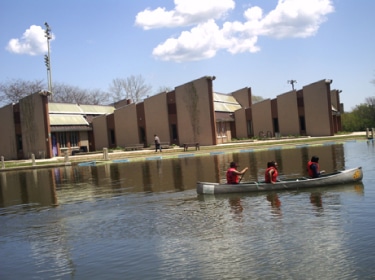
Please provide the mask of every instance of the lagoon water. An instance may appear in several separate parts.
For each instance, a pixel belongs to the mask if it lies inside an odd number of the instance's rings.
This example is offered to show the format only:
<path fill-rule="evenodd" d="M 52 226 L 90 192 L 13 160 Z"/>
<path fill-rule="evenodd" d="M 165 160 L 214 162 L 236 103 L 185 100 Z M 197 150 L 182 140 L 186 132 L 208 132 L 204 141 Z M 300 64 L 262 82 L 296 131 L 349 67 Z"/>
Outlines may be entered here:
<path fill-rule="evenodd" d="M 91 166 L 69 167 L 0 173 L 0 279 L 368 279 L 375 279 L 375 166 L 375 142 L 362 140 L 326 143 L 318 145 L 298 145 L 292 148 L 270 148 L 262 150 L 245 150 L 215 152 L 208 156 L 193 156 L 187 153 L 179 158 Z M 312 190 L 217 196 L 212 195 L 198 196 L 195 190 L 196 181 L 219 181 L 225 179 L 225 171 L 230 161 L 238 161 L 241 167 L 250 166 L 244 181 L 262 180 L 267 161 L 275 159 L 279 164 L 280 179 L 305 175 L 306 162 L 313 155 L 319 155 L 321 168 L 328 172 L 362 166 L 364 174 L 363 182 Z"/>

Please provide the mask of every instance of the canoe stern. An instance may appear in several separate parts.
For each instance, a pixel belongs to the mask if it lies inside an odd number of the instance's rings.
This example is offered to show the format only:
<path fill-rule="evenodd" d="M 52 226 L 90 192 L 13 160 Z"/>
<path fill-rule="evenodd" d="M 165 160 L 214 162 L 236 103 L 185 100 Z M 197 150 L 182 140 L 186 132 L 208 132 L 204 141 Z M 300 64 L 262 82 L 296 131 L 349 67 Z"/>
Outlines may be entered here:
<path fill-rule="evenodd" d="M 215 186 L 219 184 L 214 183 L 204 182 L 197 182 L 197 193 L 200 194 L 214 194 L 215 192 Z"/>

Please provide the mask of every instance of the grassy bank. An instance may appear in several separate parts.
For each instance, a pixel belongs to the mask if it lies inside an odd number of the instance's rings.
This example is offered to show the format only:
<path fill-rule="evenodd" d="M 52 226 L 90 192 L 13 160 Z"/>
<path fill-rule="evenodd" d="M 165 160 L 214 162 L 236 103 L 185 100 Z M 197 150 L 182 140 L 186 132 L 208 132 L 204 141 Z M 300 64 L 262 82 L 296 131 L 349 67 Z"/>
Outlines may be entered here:
<path fill-rule="evenodd" d="M 103 159 L 103 152 L 93 153 L 82 155 L 69 156 L 67 161 L 64 157 L 58 157 L 50 159 L 38 159 L 33 162 L 32 160 L 6 161 L 2 162 L 0 171 L 4 171 L 24 169 L 46 168 L 71 165 L 77 164 L 81 162 L 94 161 L 106 161 L 120 159 L 126 159 L 143 158 L 149 156 L 155 156 L 167 158 L 177 154 L 195 153 L 193 154 L 206 153 L 209 151 L 215 151 L 237 149 L 245 148 L 250 149 L 260 149 L 272 146 L 283 146 L 301 144 L 316 144 L 328 142 L 337 142 L 351 140 L 367 140 L 365 133 L 354 133 L 352 134 L 340 134 L 328 137 L 285 137 L 278 139 L 239 140 L 228 143 L 211 146 L 201 146 L 200 150 L 196 151 L 192 148 L 186 152 L 184 152 L 183 148 L 177 147 L 168 149 L 164 149 L 162 153 L 157 153 L 152 149 L 146 149 L 138 151 L 125 151 L 117 150 L 109 151 L 108 159 Z"/>

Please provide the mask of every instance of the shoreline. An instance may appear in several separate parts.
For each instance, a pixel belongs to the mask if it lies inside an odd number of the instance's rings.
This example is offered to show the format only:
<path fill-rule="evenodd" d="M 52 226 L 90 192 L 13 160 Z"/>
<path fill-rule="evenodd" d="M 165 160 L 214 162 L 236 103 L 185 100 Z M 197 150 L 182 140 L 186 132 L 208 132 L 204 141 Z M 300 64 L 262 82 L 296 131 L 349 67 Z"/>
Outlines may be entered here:
<path fill-rule="evenodd" d="M 26 160 L 4 161 L 5 168 L 0 168 L 0 172 L 46 168 L 70 166 L 93 166 L 105 164 L 133 162 L 143 160 L 158 160 L 176 158 L 183 158 L 195 156 L 199 156 L 216 155 L 234 151 L 243 152 L 249 152 L 259 150 L 273 148 L 294 148 L 303 145 L 317 145 L 329 142 L 338 143 L 350 140 L 374 140 L 366 138 L 366 132 L 354 132 L 354 133 L 323 137 L 290 137 L 278 139 L 252 140 L 237 141 L 228 143 L 220 144 L 213 146 L 201 146 L 199 151 L 192 148 L 186 151 L 181 147 L 172 147 L 168 149 L 163 149 L 163 152 L 156 152 L 152 149 L 148 149 L 133 151 L 114 150 L 108 153 L 108 157 L 106 159 L 104 152 L 81 155 L 68 156 L 68 160 L 64 157 L 57 157 L 50 159 L 36 159 L 33 164 L 32 159 Z"/>

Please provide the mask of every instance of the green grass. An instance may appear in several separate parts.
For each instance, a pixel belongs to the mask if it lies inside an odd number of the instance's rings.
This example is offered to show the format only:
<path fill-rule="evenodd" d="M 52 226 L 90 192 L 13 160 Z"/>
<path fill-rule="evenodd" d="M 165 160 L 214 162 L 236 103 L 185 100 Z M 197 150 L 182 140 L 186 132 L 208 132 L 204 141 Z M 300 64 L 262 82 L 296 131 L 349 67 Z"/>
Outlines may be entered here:
<path fill-rule="evenodd" d="M 243 139 L 239 140 L 235 139 L 231 142 L 225 143 L 225 146 L 221 145 L 213 146 L 201 146 L 202 151 L 212 150 L 233 149 L 243 146 L 245 146 L 248 148 L 260 148 L 269 146 L 280 145 L 292 145 L 297 143 L 301 144 L 306 143 L 320 143 L 330 141 L 338 141 L 348 139 L 368 139 L 362 135 L 354 135 L 339 133 L 335 135 L 336 137 L 329 136 L 325 137 L 295 137 L 276 139 L 264 139 L 260 140 L 252 139 Z M 29 168 L 33 167 L 31 160 L 21 160 L 17 161 L 5 161 L 4 164 L 6 169 L 15 168 L 23 168 L 21 167 Z M 43 161 L 36 160 L 34 168 L 39 167 L 55 165 L 65 165 L 64 158 L 53 160 L 54 159 Z M 144 153 L 131 153 L 127 154 L 127 157 L 142 157 L 154 150 L 145 150 Z M 69 161 L 72 163 L 87 161 L 89 159 L 82 157 L 75 160 L 74 156 L 69 156 Z M 91 154 L 98 153 L 98 157 L 102 157 L 102 152 L 93 152 Z M 0 172 L 3 166 L 0 163 Z M 176 150 L 176 152 L 180 152 L 180 150 Z M 167 157 L 166 153 L 163 157 Z M 174 153 L 173 148 L 171 153 Z M 196 152 L 195 150 L 192 152 Z"/>

